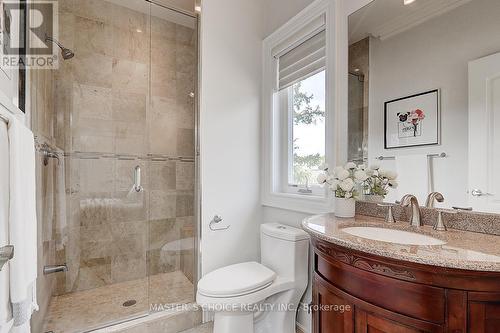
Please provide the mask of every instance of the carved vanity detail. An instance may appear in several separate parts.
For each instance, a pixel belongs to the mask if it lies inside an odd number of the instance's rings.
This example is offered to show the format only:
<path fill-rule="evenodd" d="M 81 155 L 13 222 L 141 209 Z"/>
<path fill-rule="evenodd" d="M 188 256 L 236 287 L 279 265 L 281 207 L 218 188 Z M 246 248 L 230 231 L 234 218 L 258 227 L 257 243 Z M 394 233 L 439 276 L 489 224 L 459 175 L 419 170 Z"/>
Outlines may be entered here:
<path fill-rule="evenodd" d="M 456 245 L 449 239 L 450 246 L 404 246 L 395 244 L 394 249 L 380 242 L 367 242 L 343 233 L 341 229 L 349 223 L 343 223 L 332 217 L 325 216 L 312 218 L 303 222 L 304 229 L 311 234 L 314 251 L 313 300 L 313 333 L 364 332 L 400 332 L 404 333 L 417 332 L 450 332 L 493 333 L 500 332 L 500 270 L 493 253 L 490 258 L 492 265 L 481 271 L 470 269 L 475 262 L 464 263 L 469 269 L 445 267 L 427 263 L 426 251 L 449 251 Z M 480 240 L 483 236 L 485 242 L 500 241 L 496 236 L 469 233 L 469 241 Z M 350 221 L 351 225 L 368 221 L 384 225 L 375 219 L 358 217 Z M 356 249 L 357 245 L 377 244 L 383 244 L 371 251 Z M 349 306 L 349 311 L 336 311 L 327 306 Z M 413 256 L 415 260 L 403 260 L 396 258 L 401 253 Z M 460 232 L 452 231 L 452 237 L 460 238 Z M 381 254 L 381 249 L 387 249 L 388 256 Z M 446 259 L 435 256 L 436 261 Z M 420 260 L 419 252 L 423 262 L 414 262 Z M 500 248 L 500 242 L 496 244 Z"/>

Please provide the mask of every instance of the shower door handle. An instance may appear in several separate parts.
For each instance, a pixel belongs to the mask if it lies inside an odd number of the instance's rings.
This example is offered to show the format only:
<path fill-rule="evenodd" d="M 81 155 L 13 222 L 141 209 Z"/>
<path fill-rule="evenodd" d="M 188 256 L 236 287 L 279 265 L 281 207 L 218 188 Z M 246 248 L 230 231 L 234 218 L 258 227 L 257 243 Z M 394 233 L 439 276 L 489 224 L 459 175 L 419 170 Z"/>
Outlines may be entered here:
<path fill-rule="evenodd" d="M 136 166 L 134 169 L 134 184 L 133 189 L 137 192 L 139 193 L 143 191 L 144 190 L 141 184 L 141 168 L 140 166 Z"/>

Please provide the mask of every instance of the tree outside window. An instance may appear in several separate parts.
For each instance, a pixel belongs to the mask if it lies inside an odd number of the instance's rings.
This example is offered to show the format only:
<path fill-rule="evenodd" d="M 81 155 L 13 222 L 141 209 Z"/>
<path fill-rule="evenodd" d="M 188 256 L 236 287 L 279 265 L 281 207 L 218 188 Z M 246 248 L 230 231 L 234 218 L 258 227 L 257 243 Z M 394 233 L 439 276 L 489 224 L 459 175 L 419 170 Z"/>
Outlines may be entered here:
<path fill-rule="evenodd" d="M 292 138 L 293 146 L 293 161 L 292 183 L 298 185 L 310 185 L 317 184 L 316 177 L 321 172 L 319 168 L 325 161 L 325 103 L 324 99 L 325 91 L 325 70 L 293 85 L 291 89 L 293 94 L 292 98 L 293 104 L 292 126 L 293 130 Z"/>

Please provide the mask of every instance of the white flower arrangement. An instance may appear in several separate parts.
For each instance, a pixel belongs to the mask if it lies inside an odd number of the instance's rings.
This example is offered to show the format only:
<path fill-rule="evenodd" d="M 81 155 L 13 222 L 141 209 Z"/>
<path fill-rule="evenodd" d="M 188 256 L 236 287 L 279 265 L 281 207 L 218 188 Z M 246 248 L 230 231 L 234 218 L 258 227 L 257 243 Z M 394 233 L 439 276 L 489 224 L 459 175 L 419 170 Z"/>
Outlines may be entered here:
<path fill-rule="evenodd" d="M 370 195 L 376 195 L 384 197 L 387 195 L 390 188 L 397 188 L 398 184 L 397 180 L 398 174 L 393 171 L 381 169 L 379 165 L 373 165 L 366 169 L 365 170 L 365 166 L 360 166 L 363 170 L 367 176 L 363 183 L 364 183 L 364 193 Z"/>
<path fill-rule="evenodd" d="M 337 198 L 342 198 L 347 199 L 354 198 L 359 194 L 355 186 L 364 182 L 369 177 L 363 170 L 359 169 L 355 163 L 350 162 L 343 166 L 336 166 L 331 173 L 327 164 L 320 167 L 324 171 L 318 176 L 317 180 L 319 184 L 327 185 Z"/>
<path fill-rule="evenodd" d="M 328 185 L 331 191 L 335 193 L 335 197 L 348 199 L 357 197 L 358 193 L 355 185 L 361 185 L 364 191 L 364 194 L 386 196 L 390 188 L 397 188 L 398 184 L 397 180 L 398 174 L 393 171 L 381 169 L 379 165 L 374 165 L 367 168 L 364 164 L 357 166 L 354 162 L 350 162 L 343 166 L 336 166 L 331 173 L 327 164 L 320 166 L 323 173 L 319 174 L 317 180 L 319 184 Z"/>

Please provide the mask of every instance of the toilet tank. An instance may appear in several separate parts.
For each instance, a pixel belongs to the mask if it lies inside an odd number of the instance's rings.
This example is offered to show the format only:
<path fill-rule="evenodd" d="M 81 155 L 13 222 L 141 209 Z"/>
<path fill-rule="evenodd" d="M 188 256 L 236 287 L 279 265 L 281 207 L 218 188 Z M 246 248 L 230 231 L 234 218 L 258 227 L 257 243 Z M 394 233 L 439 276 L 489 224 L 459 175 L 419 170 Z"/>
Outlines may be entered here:
<path fill-rule="evenodd" d="M 261 224 L 261 263 L 265 266 L 271 269 L 281 277 L 294 279 L 298 282 L 307 281 L 308 277 L 309 235 L 304 231 L 300 229 L 277 223 Z"/>

